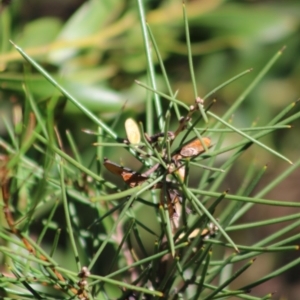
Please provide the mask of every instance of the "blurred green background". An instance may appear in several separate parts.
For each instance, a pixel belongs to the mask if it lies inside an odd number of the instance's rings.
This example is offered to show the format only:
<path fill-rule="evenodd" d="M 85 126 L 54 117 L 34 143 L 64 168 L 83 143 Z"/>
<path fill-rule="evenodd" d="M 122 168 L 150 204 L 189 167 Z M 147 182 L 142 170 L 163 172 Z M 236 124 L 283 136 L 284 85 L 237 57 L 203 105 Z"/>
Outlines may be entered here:
<path fill-rule="evenodd" d="M 12 101 L 22 101 L 23 92 L 21 84 L 24 80 L 23 61 L 21 57 L 9 42 L 10 39 L 20 46 L 32 57 L 37 60 L 78 99 L 94 112 L 100 114 L 109 121 L 116 117 L 121 108 L 125 106 L 122 119 L 126 118 L 126 114 L 139 115 L 138 120 L 143 120 L 143 113 L 145 106 L 145 91 L 134 83 L 135 78 L 146 83 L 146 63 L 137 9 L 135 1 L 51 1 L 30 1 L 14 1 L 1 13 L 1 46 L 0 63 L 1 105 L 5 107 Z M 214 109 L 220 114 L 227 109 L 273 55 L 284 46 L 287 46 L 284 54 L 259 85 L 249 96 L 234 119 L 236 125 L 245 127 L 255 121 L 259 126 L 289 103 L 296 100 L 299 94 L 300 63 L 298 57 L 300 44 L 299 33 L 300 8 L 299 1 L 188 1 L 187 5 L 196 77 L 200 96 L 204 95 L 223 82 L 247 69 L 254 68 L 251 73 L 213 95 L 218 102 Z M 146 19 L 151 27 L 164 60 L 174 90 L 179 90 L 178 97 L 187 103 L 194 103 L 193 94 L 186 55 L 187 51 L 186 47 L 181 5 L 180 1 L 153 1 L 144 1 L 147 9 Z M 30 68 L 27 72 L 30 77 L 27 83 L 36 100 L 41 102 L 54 95 L 54 88 Z M 64 111 L 64 127 L 70 127 L 68 121 L 75 115 L 83 120 L 72 125 L 76 132 L 88 125 L 77 109 L 68 103 Z M 290 137 L 296 148 L 297 139 L 291 138 L 292 133 L 279 133 L 272 142 L 281 150 Z M 164 86 L 158 75 L 158 86 L 162 91 L 166 91 Z M 293 146 L 288 151 L 287 155 L 293 155 Z"/>
<path fill-rule="evenodd" d="M 145 100 L 147 96 L 145 90 L 135 84 L 134 79 L 147 83 L 146 61 L 136 1 L 114 0 L 107 1 L 51 0 L 14 0 L 0 13 L 0 112 L 12 120 L 12 107 L 25 101 L 22 83 L 26 83 L 37 102 L 46 110 L 48 100 L 55 94 L 55 89 L 26 64 L 9 42 L 11 40 L 49 71 L 70 93 L 109 124 L 118 119 L 116 130 L 120 136 L 125 136 L 124 121 L 129 116 L 139 121 L 145 121 Z M 300 77 L 300 0 L 249 1 L 193 0 L 186 1 L 196 76 L 199 94 L 203 96 L 225 81 L 247 69 L 253 68 L 252 72 L 214 94 L 209 100 L 218 99 L 213 111 L 221 116 L 242 92 L 276 52 L 286 46 L 283 55 L 244 102 L 232 118 L 236 127 L 249 127 L 255 121 L 259 127 L 263 125 L 285 107 L 299 97 Z M 193 89 L 189 73 L 181 1 L 177 0 L 144 1 L 146 12 L 146 18 L 152 30 L 164 61 L 173 90 L 178 90 L 178 98 L 189 104 L 194 102 Z M 63 137 L 66 129 L 70 129 L 77 142 L 83 157 L 88 163 L 94 150 L 91 145 L 95 138 L 82 132 L 85 127 L 96 131 L 95 125 L 61 97 L 59 110 L 58 125 Z M 287 167 L 286 163 L 254 147 L 233 171 L 224 186 L 234 192 L 239 186 L 239 174 L 243 174 L 245 167 L 255 155 L 258 166 L 270 163 L 266 181 L 268 182 Z M 280 130 L 262 141 L 279 151 L 293 161 L 299 158 L 299 122 L 294 124 L 292 130 Z M 268 198 L 295 201 L 299 199 L 300 193 L 298 186 L 300 172 L 296 171 L 294 175 L 269 194 Z M 290 299 L 297 299 L 296 277 L 296 271 L 290 273 L 280 281 L 273 281 L 263 285 L 259 294 L 273 290 L 289 291 Z M 282 208 L 262 209 L 251 216 L 251 220 L 260 219 L 267 213 L 269 217 L 286 214 Z M 110 159 L 116 160 L 121 156 L 128 159 L 128 154 L 112 149 L 106 149 Z M 157 66 L 157 83 L 160 90 L 167 92 Z M 0 136 L 7 135 L 2 119 L 0 119 Z M 227 144 L 236 142 L 237 136 L 229 134 Z M 262 229 L 259 234 L 265 236 L 269 231 Z M 219 160 L 225 160 L 227 156 L 222 156 Z"/>

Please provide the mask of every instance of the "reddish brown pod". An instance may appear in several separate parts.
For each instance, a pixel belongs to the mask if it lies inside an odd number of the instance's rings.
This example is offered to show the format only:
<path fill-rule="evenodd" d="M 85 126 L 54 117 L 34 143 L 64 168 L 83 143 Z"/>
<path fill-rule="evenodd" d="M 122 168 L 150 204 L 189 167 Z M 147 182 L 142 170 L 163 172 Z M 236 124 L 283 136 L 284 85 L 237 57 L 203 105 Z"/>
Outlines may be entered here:
<path fill-rule="evenodd" d="M 131 187 L 134 187 L 139 185 L 146 181 L 149 178 L 145 176 L 128 168 L 123 167 L 105 158 L 103 163 L 106 168 L 112 173 L 116 175 L 118 175 L 122 177 L 123 181 Z"/>
<path fill-rule="evenodd" d="M 204 146 L 200 140 L 201 139 L 196 138 L 189 143 L 182 147 L 179 153 L 179 156 L 181 156 L 181 158 L 188 158 L 195 157 L 205 152 L 205 150 Z M 209 148 L 211 145 L 211 139 L 207 137 L 203 137 L 202 140 L 206 147 L 207 148 Z"/>

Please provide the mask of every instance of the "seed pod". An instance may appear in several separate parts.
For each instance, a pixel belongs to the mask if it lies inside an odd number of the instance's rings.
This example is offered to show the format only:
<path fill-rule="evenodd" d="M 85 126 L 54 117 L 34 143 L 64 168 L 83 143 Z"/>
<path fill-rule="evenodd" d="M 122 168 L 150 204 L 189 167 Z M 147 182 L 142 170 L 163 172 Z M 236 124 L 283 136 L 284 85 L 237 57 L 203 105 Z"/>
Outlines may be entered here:
<path fill-rule="evenodd" d="M 180 196 L 177 190 L 171 189 L 169 189 L 165 191 L 161 188 L 160 197 L 160 202 L 163 207 L 167 208 L 169 215 L 171 223 L 171 228 L 174 235 L 178 229 L 180 225 L 181 211 L 182 209 L 180 201 Z"/>
<path fill-rule="evenodd" d="M 141 136 L 140 131 L 138 125 L 132 118 L 127 118 L 125 122 L 125 129 L 127 137 L 127 138 L 131 144 L 139 144 L 141 140 Z"/>
<path fill-rule="evenodd" d="M 103 163 L 106 168 L 112 173 L 121 176 L 124 182 L 130 186 L 130 187 L 134 187 L 139 185 L 145 182 L 148 178 L 149 177 L 143 176 L 143 175 L 128 168 L 124 167 L 121 166 L 105 158 Z"/>
<path fill-rule="evenodd" d="M 204 146 L 198 138 L 194 139 L 194 140 L 182 147 L 179 153 L 180 153 L 181 158 L 188 158 L 197 156 L 204 152 L 205 152 Z M 207 137 L 203 137 L 202 140 L 203 142 L 206 146 L 208 149 L 211 145 L 211 139 Z"/>

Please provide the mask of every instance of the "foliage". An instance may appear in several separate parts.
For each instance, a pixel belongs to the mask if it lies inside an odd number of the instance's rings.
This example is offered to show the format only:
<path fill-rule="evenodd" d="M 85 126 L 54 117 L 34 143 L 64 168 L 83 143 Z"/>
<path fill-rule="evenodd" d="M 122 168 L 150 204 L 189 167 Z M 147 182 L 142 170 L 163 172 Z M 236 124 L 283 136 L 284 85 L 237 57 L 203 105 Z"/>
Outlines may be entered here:
<path fill-rule="evenodd" d="M 268 85 L 274 86 L 276 72 L 282 77 L 282 41 L 290 41 L 292 54 L 299 47 L 292 37 L 297 34 L 298 17 L 289 14 L 294 2 L 287 6 L 261 7 L 257 21 L 253 24 L 254 7 L 220 1 L 191 1 L 182 7 L 175 1 L 147 2 L 144 7 L 141 0 L 136 2 L 118 1 L 87 1 L 64 23 L 56 18 L 45 17 L 26 23 L 22 32 L 14 23 L 20 3 L 13 3 L 1 13 L 1 98 L 12 100 L 3 110 L 12 114 L 12 118 L 2 116 L 7 138 L 0 138 L 2 152 L 0 170 L 3 204 L 0 250 L 5 267 L 2 271 L 1 284 L 2 296 L 8 299 L 195 299 L 213 299 L 235 297 L 239 299 L 269 299 L 277 289 L 270 287 L 264 294 L 255 288 L 298 265 L 298 257 L 284 264 L 264 264 L 263 257 L 270 261 L 276 253 L 286 256 L 298 249 L 299 204 L 282 197 L 272 200 L 266 195 L 300 166 L 299 152 L 288 151 L 297 158 L 294 163 L 268 181 L 264 179 L 268 167 L 261 162 L 261 157 L 275 158 L 287 165 L 292 162 L 272 145 L 268 146 L 262 138 L 276 131 L 292 131 L 290 124 L 298 122 L 300 116 L 297 102 L 282 103 L 269 111 L 270 103 L 262 100 Z M 280 216 L 262 215 L 260 221 L 256 217 L 263 206 L 285 208 Z M 174 72 L 173 62 L 187 54 L 177 77 L 166 75 Z M 239 174 L 233 190 L 227 188 L 232 174 Z M 287 77 L 296 78 L 297 62 L 291 66 Z M 289 85 L 288 98 L 295 98 L 296 86 Z M 242 66 L 250 62 L 261 70 L 256 72 Z M 270 227 L 266 235 L 253 236 L 266 226 Z M 235 101 L 227 100 L 241 91 L 243 85 L 243 90 Z M 257 154 L 256 163 L 251 163 L 254 148 Z M 137 125 L 128 116 L 144 121 Z M 224 98 L 224 102 L 212 99 L 214 95 Z M 259 125 L 252 121 L 259 112 Z M 254 279 L 247 275 L 251 271 L 258 274 Z M 201 55 L 211 53 L 204 61 Z M 180 87 L 178 92 L 173 91 L 173 86 Z M 86 125 L 93 129 L 86 129 L 78 133 Z M 123 128 L 126 119 L 126 136 Z"/>

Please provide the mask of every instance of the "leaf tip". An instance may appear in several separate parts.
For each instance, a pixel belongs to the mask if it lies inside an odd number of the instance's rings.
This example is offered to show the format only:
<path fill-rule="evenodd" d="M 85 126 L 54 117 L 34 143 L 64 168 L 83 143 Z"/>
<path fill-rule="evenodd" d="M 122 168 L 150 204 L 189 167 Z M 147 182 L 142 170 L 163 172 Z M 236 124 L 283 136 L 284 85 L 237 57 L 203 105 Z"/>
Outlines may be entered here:
<path fill-rule="evenodd" d="M 284 45 L 279 51 L 280 55 L 281 54 L 285 51 L 286 47 L 286 45 Z"/>
<path fill-rule="evenodd" d="M 16 48 L 17 48 L 17 45 L 11 40 L 9 40 L 10 43 Z"/>

